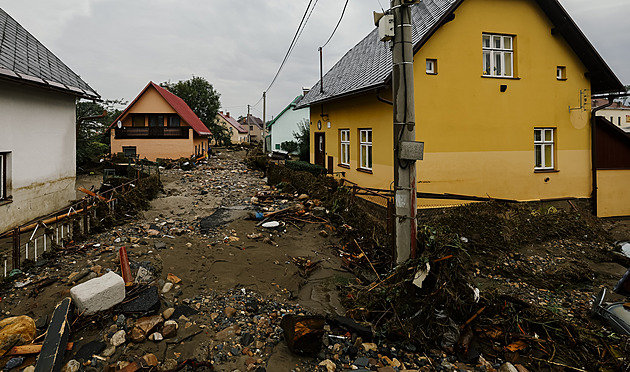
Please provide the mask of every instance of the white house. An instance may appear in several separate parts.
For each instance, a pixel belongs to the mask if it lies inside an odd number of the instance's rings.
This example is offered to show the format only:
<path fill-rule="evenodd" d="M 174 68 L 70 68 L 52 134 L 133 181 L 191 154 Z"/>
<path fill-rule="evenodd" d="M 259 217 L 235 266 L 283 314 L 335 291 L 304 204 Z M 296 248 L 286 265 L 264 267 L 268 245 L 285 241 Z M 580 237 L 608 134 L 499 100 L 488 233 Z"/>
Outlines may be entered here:
<path fill-rule="evenodd" d="M 267 125 L 267 129 L 269 133 L 271 147 L 269 147 L 270 151 L 281 149 L 281 144 L 286 141 L 295 141 L 294 132 L 298 132 L 298 124 L 304 120 L 308 123 L 310 119 L 310 109 L 308 106 L 301 109 L 295 110 L 296 104 L 302 99 L 303 95 L 299 95 L 272 120 Z"/>
<path fill-rule="evenodd" d="M 92 88 L 4 11 L 0 9 L 0 52 L 0 233 L 16 226 L 64 207 L 75 198 L 75 177 L 76 131 L 75 122 L 77 98 L 95 99 L 100 97 Z"/>
<path fill-rule="evenodd" d="M 596 112 L 596 116 L 600 116 L 605 118 L 611 122 L 611 123 L 627 132 L 630 132 L 630 107 L 626 106 L 619 102 L 614 102 L 609 106 Z M 596 107 L 601 106 L 607 103 L 607 100 L 599 99 L 593 101 L 592 107 Z"/>

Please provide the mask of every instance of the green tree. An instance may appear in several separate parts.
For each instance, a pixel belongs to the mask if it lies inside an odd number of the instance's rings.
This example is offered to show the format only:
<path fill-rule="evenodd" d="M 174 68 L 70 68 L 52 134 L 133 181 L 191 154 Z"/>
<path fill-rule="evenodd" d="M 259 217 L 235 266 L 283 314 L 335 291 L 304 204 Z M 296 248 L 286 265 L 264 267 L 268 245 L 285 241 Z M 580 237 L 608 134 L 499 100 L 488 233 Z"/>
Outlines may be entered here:
<path fill-rule="evenodd" d="M 193 76 L 190 80 L 183 80 L 176 83 L 165 82 L 160 85 L 166 88 L 171 92 L 181 98 L 193 111 L 210 131 L 217 145 L 222 146 L 231 144 L 231 135 L 228 129 L 218 124 L 216 119 L 220 106 L 220 95 L 214 88 L 205 78 Z"/>
<path fill-rule="evenodd" d="M 293 131 L 293 136 L 297 141 L 299 149 L 298 153 L 300 160 L 309 162 L 310 158 L 310 123 L 308 119 L 302 119 L 298 124 L 298 131 Z"/>
<path fill-rule="evenodd" d="M 76 124 L 77 128 L 76 147 L 76 161 L 77 167 L 84 167 L 95 161 L 109 152 L 109 135 L 105 132 L 107 128 L 120 114 L 126 102 L 119 100 L 107 100 L 100 103 L 92 101 L 81 101 L 77 103 L 76 112 Z"/>

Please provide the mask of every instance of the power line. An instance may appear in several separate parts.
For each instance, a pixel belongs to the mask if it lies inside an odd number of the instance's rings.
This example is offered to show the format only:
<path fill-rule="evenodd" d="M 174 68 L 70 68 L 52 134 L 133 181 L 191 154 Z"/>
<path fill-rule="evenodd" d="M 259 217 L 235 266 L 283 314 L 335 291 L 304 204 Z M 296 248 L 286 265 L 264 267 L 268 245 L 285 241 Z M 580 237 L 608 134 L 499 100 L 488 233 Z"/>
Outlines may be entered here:
<path fill-rule="evenodd" d="M 349 0 L 346 0 L 346 2 L 343 9 L 339 20 L 332 33 L 328 39 L 324 44 L 322 47 L 323 48 L 330 42 L 338 28 L 344 16 Z"/>
<path fill-rule="evenodd" d="M 268 87 L 265 91 L 267 92 L 272 87 L 288 59 L 300 36 L 304 26 L 305 28 L 306 24 L 307 15 L 310 19 L 309 11 L 314 0 L 309 0 L 309 2 L 296 32 L 284 58 L 277 72 Z M 262 96 L 259 101 L 256 105 L 262 100 Z M 315 4 L 316 4 L 318 0 L 315 0 Z M 311 12 L 312 15 L 312 9 Z"/>
<path fill-rule="evenodd" d="M 381 3 L 380 0 L 377 0 L 379 4 L 379 6 L 380 6 L 383 13 L 385 13 L 385 12 Z"/>

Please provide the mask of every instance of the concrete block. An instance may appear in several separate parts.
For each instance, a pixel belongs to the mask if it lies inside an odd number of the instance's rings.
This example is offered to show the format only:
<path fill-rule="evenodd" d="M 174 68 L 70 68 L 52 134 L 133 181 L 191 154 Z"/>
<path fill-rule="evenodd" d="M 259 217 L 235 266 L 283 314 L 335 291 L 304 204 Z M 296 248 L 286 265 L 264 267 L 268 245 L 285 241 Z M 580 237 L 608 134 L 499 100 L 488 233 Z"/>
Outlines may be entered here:
<path fill-rule="evenodd" d="M 74 301 L 77 308 L 77 312 L 80 314 L 90 315 L 101 311 L 109 309 L 123 301 L 125 297 L 125 283 L 122 277 L 113 272 L 110 272 L 100 277 L 90 280 L 74 287 L 70 290 L 71 296 Z"/>

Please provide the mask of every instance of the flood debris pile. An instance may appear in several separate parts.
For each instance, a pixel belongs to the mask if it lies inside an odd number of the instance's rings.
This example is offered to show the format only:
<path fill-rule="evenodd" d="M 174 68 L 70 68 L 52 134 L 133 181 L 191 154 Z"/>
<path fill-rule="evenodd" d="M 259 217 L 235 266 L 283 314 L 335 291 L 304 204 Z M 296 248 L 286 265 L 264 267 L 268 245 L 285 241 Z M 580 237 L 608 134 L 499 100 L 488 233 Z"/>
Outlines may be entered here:
<path fill-rule="evenodd" d="M 495 203 L 482 203 L 445 210 L 425 221 L 418 233 L 419 257 L 396 267 L 389 272 L 377 272 L 378 280 L 353 285 L 348 294 L 348 313 L 378 329 L 382 338 L 390 340 L 394 337 L 402 342 L 410 342 L 422 348 L 444 350 L 472 369 L 482 365 L 483 359 L 493 365 L 509 362 L 522 365 L 533 370 L 564 368 L 575 370 L 619 370 L 630 366 L 628 336 L 614 332 L 592 318 L 591 297 L 598 287 L 619 279 L 602 270 L 600 266 L 624 267 L 614 263 L 618 258 L 611 243 L 607 243 L 604 225 L 590 216 L 582 217 L 581 210 L 525 205 L 510 205 Z"/>
<path fill-rule="evenodd" d="M 124 178 L 114 178 L 110 179 L 108 184 L 102 186 L 99 192 L 103 193 L 113 189 L 117 190 L 116 194 L 112 194 L 113 201 L 98 199 L 96 211 L 98 217 L 92 227 L 93 232 L 104 231 L 105 228 L 121 224 L 136 216 L 140 212 L 149 208 L 151 200 L 155 199 L 162 190 L 162 186 L 159 175 L 153 175 L 140 179 L 137 184 L 133 183 L 124 189 L 116 187 L 128 183 L 133 180 Z M 115 203 L 115 207 L 112 207 L 111 203 Z"/>
<path fill-rule="evenodd" d="M 361 270 L 364 266 L 354 264 L 357 259 L 367 264 L 366 257 L 370 257 L 371 265 L 383 270 L 391 266 L 392 257 L 390 249 L 382 249 L 390 244 L 385 221 L 380 220 L 374 216 L 373 208 L 364 204 L 357 198 L 353 196 L 349 188 L 340 186 L 334 178 L 326 176 L 317 176 L 305 171 L 296 171 L 273 164 L 269 164 L 268 177 L 268 183 L 282 191 L 308 195 L 312 199 L 319 200 L 321 209 L 326 212 L 326 217 L 336 228 L 341 240 L 348 243 L 340 253 L 345 257 L 347 268 L 354 270 Z M 364 275 L 372 275 L 367 271 Z"/>

